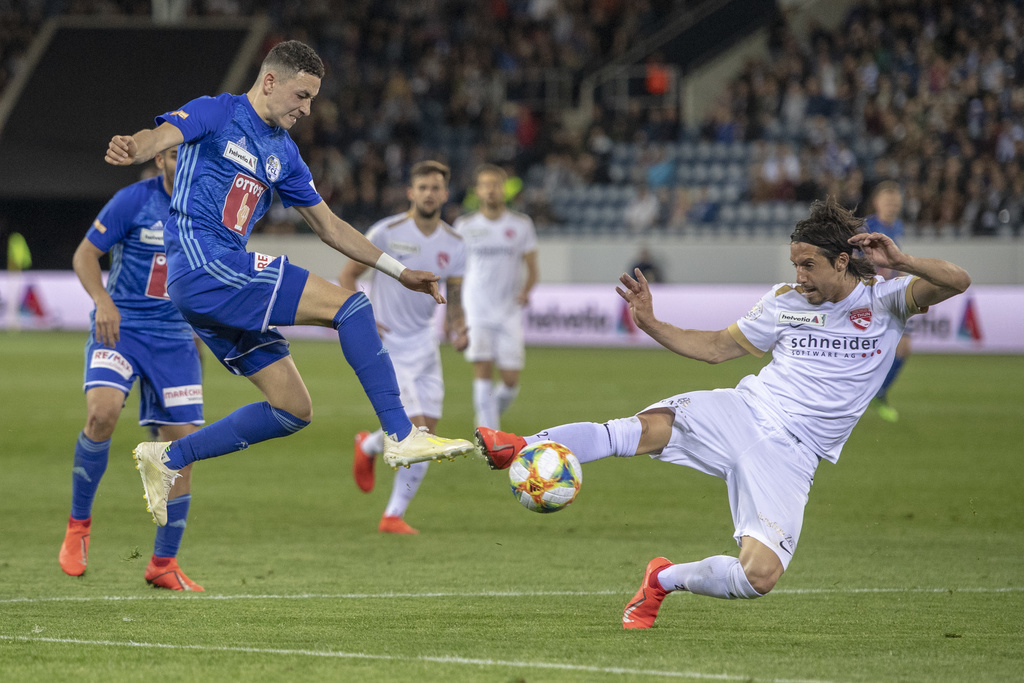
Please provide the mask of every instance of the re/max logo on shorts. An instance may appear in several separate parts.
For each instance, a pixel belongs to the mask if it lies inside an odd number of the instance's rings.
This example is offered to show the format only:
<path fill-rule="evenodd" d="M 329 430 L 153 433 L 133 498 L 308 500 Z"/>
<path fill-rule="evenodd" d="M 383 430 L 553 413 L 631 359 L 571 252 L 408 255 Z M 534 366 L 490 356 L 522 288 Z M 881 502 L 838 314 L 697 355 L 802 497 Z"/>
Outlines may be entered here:
<path fill-rule="evenodd" d="M 177 406 L 197 404 L 203 404 L 202 384 L 193 384 L 174 387 L 167 387 L 163 391 L 164 406 L 169 408 Z"/>
<path fill-rule="evenodd" d="M 108 349 L 97 349 L 93 351 L 90 363 L 90 368 L 106 368 L 115 371 L 125 379 L 130 379 L 134 372 L 133 367 L 129 361 L 116 351 Z"/>
<path fill-rule="evenodd" d="M 824 327 L 826 319 L 826 314 L 822 313 L 806 312 L 779 311 L 778 316 L 778 324 L 798 324 Z"/>

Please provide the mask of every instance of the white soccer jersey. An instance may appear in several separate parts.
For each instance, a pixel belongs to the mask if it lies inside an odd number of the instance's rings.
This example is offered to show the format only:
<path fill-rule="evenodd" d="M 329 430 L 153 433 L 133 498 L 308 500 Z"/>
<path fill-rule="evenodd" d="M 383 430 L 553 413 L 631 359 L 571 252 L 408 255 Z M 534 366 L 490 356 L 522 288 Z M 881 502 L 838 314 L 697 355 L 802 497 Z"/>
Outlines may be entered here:
<path fill-rule="evenodd" d="M 454 226 L 457 233 L 466 241 L 467 260 L 463 291 L 463 303 L 469 323 L 498 324 L 507 317 L 518 313 L 517 298 L 522 288 L 523 256 L 537 249 L 536 234 L 532 220 L 524 214 L 507 210 L 496 220 L 491 220 L 478 211 L 456 219 Z"/>
<path fill-rule="evenodd" d="M 846 298 L 837 303 L 809 304 L 796 285 L 777 284 L 744 317 L 729 327 L 730 334 L 748 351 L 757 356 L 772 350 L 772 361 L 757 374 L 745 377 L 737 387 L 755 395 L 770 414 L 801 441 L 822 457 L 835 462 L 856 423 L 880 387 L 893 361 L 895 350 L 910 316 L 924 311 L 916 306 L 910 292 L 910 284 L 917 278 L 905 276 L 892 280 L 858 284 Z"/>
<path fill-rule="evenodd" d="M 462 276 L 465 268 L 466 254 L 463 240 L 443 221 L 430 236 L 423 235 L 409 212 L 385 218 L 371 226 L 366 235 L 373 244 L 411 269 L 432 271 L 443 280 Z M 408 290 L 395 279 L 374 270 L 370 295 L 376 320 L 389 329 L 389 343 L 433 333 L 432 324 L 437 307 L 436 302 L 428 295 Z"/>

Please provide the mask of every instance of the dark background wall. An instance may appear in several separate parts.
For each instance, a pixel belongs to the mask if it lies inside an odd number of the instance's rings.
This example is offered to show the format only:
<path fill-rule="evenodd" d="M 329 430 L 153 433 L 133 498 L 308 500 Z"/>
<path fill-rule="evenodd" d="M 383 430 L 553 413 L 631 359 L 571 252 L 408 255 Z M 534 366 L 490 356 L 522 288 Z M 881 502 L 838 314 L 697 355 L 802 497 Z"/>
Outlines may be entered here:
<path fill-rule="evenodd" d="M 218 95 L 226 74 L 248 33 L 246 29 L 124 28 L 58 27 L 20 96 L 0 136 L 0 236 L 6 249 L 6 235 L 15 231 L 25 235 L 33 256 L 33 267 L 41 269 L 69 269 L 70 256 L 98 211 L 114 192 L 139 178 L 142 167 L 116 168 L 103 162 L 104 150 L 113 134 L 128 134 L 153 125 L 154 117 L 201 95 Z"/>

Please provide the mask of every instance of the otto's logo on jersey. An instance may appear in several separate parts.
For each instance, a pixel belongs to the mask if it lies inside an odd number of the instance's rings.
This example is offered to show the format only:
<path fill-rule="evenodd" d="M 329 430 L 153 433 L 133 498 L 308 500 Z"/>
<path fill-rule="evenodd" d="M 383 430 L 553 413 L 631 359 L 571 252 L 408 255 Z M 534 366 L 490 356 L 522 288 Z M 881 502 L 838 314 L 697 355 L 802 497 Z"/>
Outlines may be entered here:
<path fill-rule="evenodd" d="M 222 156 L 246 168 L 251 172 L 255 173 L 257 166 L 257 156 L 245 150 L 241 145 L 234 142 L 229 141 L 226 146 Z"/>
<path fill-rule="evenodd" d="M 439 252 L 437 255 L 437 263 L 439 269 L 443 269 L 447 267 L 450 263 L 451 259 L 450 255 L 446 252 Z"/>
<path fill-rule="evenodd" d="M 160 299 L 169 299 L 166 288 L 167 276 L 167 260 L 165 254 L 161 253 L 153 254 L 151 266 L 145 289 L 145 294 L 147 297 Z"/>
<path fill-rule="evenodd" d="M 233 231 L 241 235 L 246 235 L 251 218 L 263 193 L 267 190 L 267 186 L 252 177 L 240 173 L 235 176 L 223 206 L 222 217 L 223 224 Z"/>
<path fill-rule="evenodd" d="M 134 371 L 132 366 L 129 361 L 116 351 L 109 349 L 96 349 L 93 353 L 90 362 L 90 368 L 104 368 L 112 370 L 116 372 L 126 380 L 131 378 Z"/>
<path fill-rule="evenodd" d="M 276 156 L 272 155 L 268 157 L 265 165 L 265 169 L 268 180 L 273 183 L 277 181 L 280 175 L 281 169 L 281 164 L 279 160 Z"/>
<path fill-rule="evenodd" d="M 203 394 L 201 384 L 196 384 L 173 387 L 168 387 L 163 390 L 163 396 L 164 406 L 168 408 L 178 406 L 203 403 Z"/>
<path fill-rule="evenodd" d="M 778 324 L 805 325 L 824 327 L 826 320 L 826 314 L 822 313 L 806 312 L 802 312 L 780 311 L 778 315 Z"/>
<path fill-rule="evenodd" d="M 852 310 L 849 314 L 849 318 L 852 324 L 861 330 L 865 330 L 870 326 L 872 318 L 872 311 L 868 308 L 865 307 Z"/>

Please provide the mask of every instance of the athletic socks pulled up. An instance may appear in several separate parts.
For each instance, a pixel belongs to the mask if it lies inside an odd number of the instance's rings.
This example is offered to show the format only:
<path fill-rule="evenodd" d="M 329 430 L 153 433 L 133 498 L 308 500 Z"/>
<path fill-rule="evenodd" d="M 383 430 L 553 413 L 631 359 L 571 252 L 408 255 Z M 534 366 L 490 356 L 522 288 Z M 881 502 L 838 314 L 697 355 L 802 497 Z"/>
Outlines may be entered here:
<path fill-rule="evenodd" d="M 71 517 L 77 520 L 85 520 L 91 517 L 92 507 L 98 486 L 105 472 L 108 462 L 111 440 L 99 441 L 94 441 L 85 436 L 84 432 L 80 432 L 75 446 L 73 471 Z"/>

